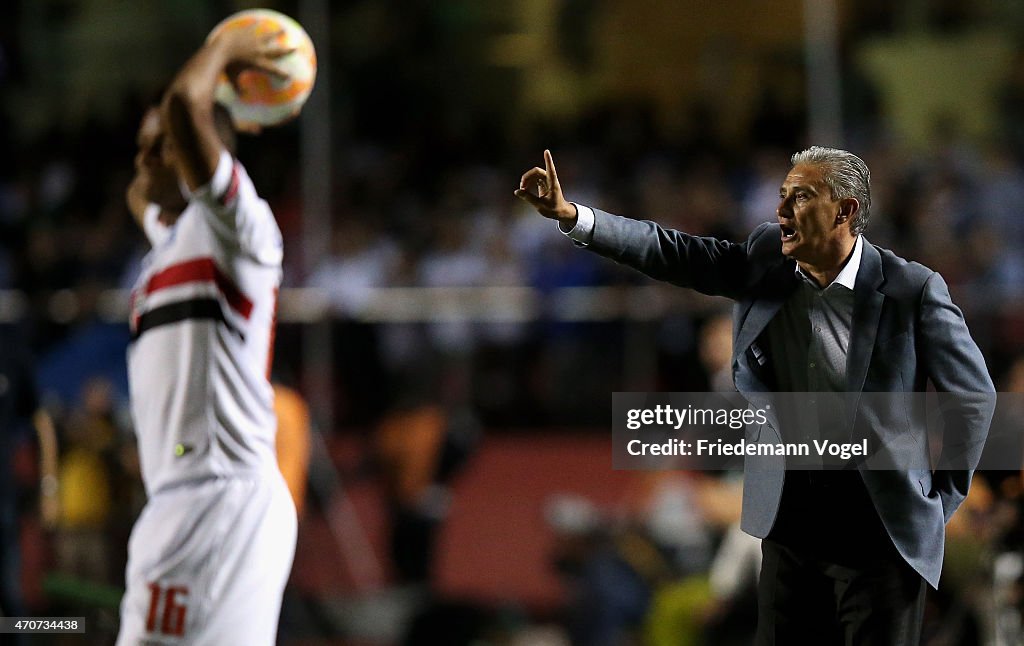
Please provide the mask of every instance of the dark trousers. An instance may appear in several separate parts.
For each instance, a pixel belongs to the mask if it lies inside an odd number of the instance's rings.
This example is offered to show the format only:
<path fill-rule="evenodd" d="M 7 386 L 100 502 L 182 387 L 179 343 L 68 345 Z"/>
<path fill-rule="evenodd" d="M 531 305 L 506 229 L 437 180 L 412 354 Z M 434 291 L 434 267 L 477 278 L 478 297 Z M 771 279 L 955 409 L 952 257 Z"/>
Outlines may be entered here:
<path fill-rule="evenodd" d="M 903 562 L 882 561 L 871 567 L 853 568 L 806 558 L 769 539 L 762 541 L 763 562 L 758 588 L 758 611 L 757 646 L 813 645 L 818 646 L 916 646 L 920 643 L 926 584 L 920 576 Z"/>
<path fill-rule="evenodd" d="M 916 646 L 920 643 L 926 583 L 899 555 L 880 522 L 857 471 L 849 472 L 789 472 L 776 525 L 762 544 L 763 562 L 758 588 L 758 615 L 757 646 L 815 645 L 820 646 Z"/>

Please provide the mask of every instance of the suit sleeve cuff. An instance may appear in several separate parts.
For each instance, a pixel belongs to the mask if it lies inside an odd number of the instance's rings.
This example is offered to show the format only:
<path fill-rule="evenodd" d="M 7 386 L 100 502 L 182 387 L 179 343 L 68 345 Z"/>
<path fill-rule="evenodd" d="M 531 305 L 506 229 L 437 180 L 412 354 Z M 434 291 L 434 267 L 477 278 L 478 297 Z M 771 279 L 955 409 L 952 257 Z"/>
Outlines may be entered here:
<path fill-rule="evenodd" d="M 568 230 L 564 228 L 560 222 L 558 225 L 560 231 L 574 241 L 584 246 L 591 243 L 594 235 L 595 217 L 592 209 L 583 205 L 572 203 L 576 209 L 577 213 L 577 220 L 575 226 Z"/>

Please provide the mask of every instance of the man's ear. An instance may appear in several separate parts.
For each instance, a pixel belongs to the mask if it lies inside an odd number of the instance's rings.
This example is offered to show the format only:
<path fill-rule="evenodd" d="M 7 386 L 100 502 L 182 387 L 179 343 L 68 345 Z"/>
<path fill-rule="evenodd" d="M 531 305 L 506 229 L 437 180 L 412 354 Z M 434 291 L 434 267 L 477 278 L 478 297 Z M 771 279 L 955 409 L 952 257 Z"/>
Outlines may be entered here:
<path fill-rule="evenodd" d="M 839 203 L 839 210 L 836 216 L 836 224 L 843 224 L 852 221 L 859 209 L 859 202 L 856 198 L 851 197 L 847 198 L 843 198 Z"/>

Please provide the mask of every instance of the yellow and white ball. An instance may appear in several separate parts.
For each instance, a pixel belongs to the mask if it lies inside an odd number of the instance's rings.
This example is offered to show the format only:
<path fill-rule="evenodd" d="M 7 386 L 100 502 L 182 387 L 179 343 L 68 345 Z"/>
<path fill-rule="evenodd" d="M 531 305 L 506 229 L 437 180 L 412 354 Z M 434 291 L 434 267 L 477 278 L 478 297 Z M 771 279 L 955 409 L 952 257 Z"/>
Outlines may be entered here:
<path fill-rule="evenodd" d="M 238 74 L 236 82 L 238 89 L 229 81 L 226 74 L 221 77 L 215 90 L 215 99 L 228 108 L 237 127 L 244 129 L 254 126 L 266 127 L 280 124 L 298 115 L 314 86 L 317 68 L 317 59 L 312 41 L 301 25 L 293 19 L 279 12 L 267 9 L 254 9 L 237 12 L 225 19 L 211 31 L 208 41 L 223 31 L 244 28 L 254 22 L 258 23 L 257 32 L 264 35 L 283 30 L 277 41 L 280 46 L 295 50 L 275 61 L 288 74 L 285 79 L 254 69 L 247 69 Z"/>

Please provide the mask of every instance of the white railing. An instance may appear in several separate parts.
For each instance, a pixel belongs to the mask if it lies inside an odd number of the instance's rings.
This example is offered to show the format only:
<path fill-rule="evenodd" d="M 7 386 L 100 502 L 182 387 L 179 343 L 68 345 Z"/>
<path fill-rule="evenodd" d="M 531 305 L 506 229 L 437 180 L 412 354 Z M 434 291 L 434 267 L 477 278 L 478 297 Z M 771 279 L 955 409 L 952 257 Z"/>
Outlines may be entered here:
<path fill-rule="evenodd" d="M 666 286 L 646 285 L 638 286 L 561 288 L 544 293 L 529 287 L 403 287 L 369 288 L 361 294 L 359 306 L 343 304 L 336 307 L 326 291 L 313 288 L 286 288 L 280 292 L 278 320 L 283 323 L 317 323 L 344 316 L 365 323 L 448 322 L 461 321 L 500 322 L 527 322 L 541 320 L 572 322 L 602 322 L 618 320 L 654 321 L 674 311 L 704 312 L 724 307 L 728 301 Z M 49 294 L 41 304 L 46 317 L 57 323 L 71 323 L 83 314 L 84 300 L 93 301 L 70 288 Z M 100 320 L 114 323 L 127 321 L 129 296 L 127 290 L 109 289 L 98 293 L 90 308 Z M 25 317 L 29 311 L 29 297 L 21 291 L 0 290 L 0 322 L 10 322 Z"/>

